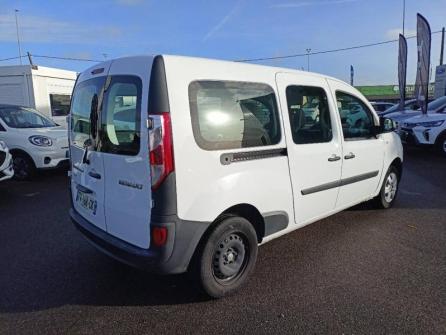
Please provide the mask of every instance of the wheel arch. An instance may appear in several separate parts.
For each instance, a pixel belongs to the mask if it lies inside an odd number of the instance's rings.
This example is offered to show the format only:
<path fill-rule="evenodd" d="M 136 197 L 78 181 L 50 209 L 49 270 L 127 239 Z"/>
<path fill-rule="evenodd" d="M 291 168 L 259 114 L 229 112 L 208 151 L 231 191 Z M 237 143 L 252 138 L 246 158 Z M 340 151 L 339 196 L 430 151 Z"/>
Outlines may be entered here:
<path fill-rule="evenodd" d="M 35 168 L 36 166 L 36 164 L 34 160 L 30 154 L 29 154 L 24 150 L 16 148 L 14 148 L 9 150 L 10 153 L 13 157 L 14 159 L 14 155 L 21 154 L 19 155 L 23 155 L 30 159 L 30 160 L 33 164 Z"/>
<path fill-rule="evenodd" d="M 392 166 L 396 168 L 398 172 L 398 181 L 400 181 L 402 176 L 403 170 L 403 163 L 400 157 L 398 157 L 394 159 L 389 166 L 389 169 Z"/>
<path fill-rule="evenodd" d="M 437 136 L 435 141 L 435 145 L 439 145 L 441 140 L 446 137 L 446 129 L 444 130 L 437 135 L 439 136 Z"/>

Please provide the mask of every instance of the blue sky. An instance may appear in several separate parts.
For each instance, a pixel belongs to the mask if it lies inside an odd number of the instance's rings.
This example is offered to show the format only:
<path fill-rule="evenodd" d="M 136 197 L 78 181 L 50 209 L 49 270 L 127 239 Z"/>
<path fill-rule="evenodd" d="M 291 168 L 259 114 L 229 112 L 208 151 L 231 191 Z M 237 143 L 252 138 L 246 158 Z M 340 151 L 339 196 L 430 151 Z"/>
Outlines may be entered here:
<path fill-rule="evenodd" d="M 23 52 L 29 51 L 33 54 L 94 59 L 113 58 L 126 55 L 164 53 L 207 57 L 231 60 L 305 53 L 306 48 L 318 51 L 376 42 L 397 38 L 402 25 L 402 0 L 236 0 L 232 1 L 202 0 L 177 1 L 137 0 L 92 0 L 62 1 L 44 0 L 36 1 L 14 0 L 0 0 L 0 59 L 17 56 L 14 14 L 14 8 L 19 9 L 19 21 Z M 355 66 L 355 84 L 392 84 L 397 82 L 397 43 L 351 51 L 311 56 L 310 65 L 312 71 L 323 73 L 348 81 L 350 64 Z M 416 13 L 420 12 L 429 20 L 433 32 L 446 25 L 446 0 L 406 0 L 406 35 L 415 35 Z M 81 71 L 92 64 L 87 62 L 61 61 L 36 58 L 34 63 Z M 260 62 L 264 64 L 296 68 L 307 67 L 307 57 L 290 59 Z M 413 82 L 416 64 L 416 42 L 413 38 L 409 43 L 408 83 Z M 441 33 L 433 36 L 432 63 L 438 65 Z M 18 61 L 0 62 L 0 65 L 13 64 Z"/>

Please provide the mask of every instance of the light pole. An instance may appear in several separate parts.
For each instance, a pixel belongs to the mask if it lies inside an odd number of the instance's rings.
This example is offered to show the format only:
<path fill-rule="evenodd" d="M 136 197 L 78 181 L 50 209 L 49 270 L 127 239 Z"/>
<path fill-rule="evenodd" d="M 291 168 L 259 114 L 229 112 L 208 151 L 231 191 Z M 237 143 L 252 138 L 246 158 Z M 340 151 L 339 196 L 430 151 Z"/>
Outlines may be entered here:
<path fill-rule="evenodd" d="M 310 56 L 311 48 L 307 48 L 306 50 L 307 54 L 307 71 L 310 71 Z"/>
<path fill-rule="evenodd" d="M 21 57 L 22 55 L 21 51 L 20 38 L 19 33 L 18 20 L 17 13 L 20 11 L 17 9 L 15 9 L 15 19 L 16 27 L 17 41 L 18 45 L 19 57 L 20 65 L 22 65 L 22 61 Z"/>

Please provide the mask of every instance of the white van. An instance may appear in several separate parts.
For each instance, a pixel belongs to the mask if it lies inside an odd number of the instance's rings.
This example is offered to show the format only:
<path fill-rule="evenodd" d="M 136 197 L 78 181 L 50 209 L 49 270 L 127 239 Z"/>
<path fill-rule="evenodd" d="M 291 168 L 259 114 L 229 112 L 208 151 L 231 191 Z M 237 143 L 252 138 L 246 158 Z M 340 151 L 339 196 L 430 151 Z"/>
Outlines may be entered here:
<path fill-rule="evenodd" d="M 181 273 L 189 270 L 210 296 L 221 297 L 239 288 L 253 270 L 257 255 L 258 245 L 357 204 L 372 199 L 382 208 L 388 208 L 394 203 L 402 170 L 403 151 L 399 136 L 393 131 L 392 122 L 381 122 L 369 102 L 357 90 L 341 81 L 313 73 L 240 63 L 183 57 L 158 55 L 131 57 L 108 61 L 88 69 L 80 75 L 74 90 L 70 118 L 71 189 L 72 201 L 71 218 L 82 233 L 100 250 L 125 263 L 159 273 Z M 351 106 L 353 123 L 347 111 Z M 309 114 L 309 104 L 316 111 Z"/>

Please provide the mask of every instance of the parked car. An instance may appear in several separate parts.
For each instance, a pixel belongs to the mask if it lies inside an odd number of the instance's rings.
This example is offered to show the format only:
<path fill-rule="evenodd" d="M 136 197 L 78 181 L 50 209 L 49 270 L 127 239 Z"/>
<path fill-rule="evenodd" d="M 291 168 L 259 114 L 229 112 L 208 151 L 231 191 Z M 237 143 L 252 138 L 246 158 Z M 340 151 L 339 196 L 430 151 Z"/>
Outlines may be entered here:
<path fill-rule="evenodd" d="M 403 122 L 400 131 L 400 135 L 403 142 L 409 144 L 435 146 L 438 150 L 438 151 L 446 157 L 446 111 L 445 108 L 436 113 L 431 113 L 423 115 L 419 115 L 408 119 Z"/>
<path fill-rule="evenodd" d="M 14 173 L 12 166 L 12 157 L 7 146 L 5 142 L 1 141 L 0 142 L 0 181 L 3 181 L 9 179 L 13 177 Z"/>
<path fill-rule="evenodd" d="M 396 105 L 394 103 L 386 102 L 371 102 L 371 104 L 375 111 L 379 114 Z"/>
<path fill-rule="evenodd" d="M 411 100 L 406 100 L 404 106 L 404 111 L 411 111 L 418 110 L 420 107 L 418 102 L 417 99 L 409 99 Z M 395 104 L 395 105 L 386 110 L 382 112 L 378 112 L 379 117 L 380 116 L 384 116 L 397 112 L 401 112 L 399 105 L 400 104 Z"/>
<path fill-rule="evenodd" d="M 391 120 L 382 123 L 365 97 L 353 87 L 336 79 L 306 72 L 247 64 L 183 57 L 158 55 L 122 58 L 98 64 L 80 74 L 74 90 L 69 123 L 77 126 L 82 119 L 83 127 L 73 126 L 70 135 L 72 220 L 83 235 L 102 251 L 124 263 L 163 274 L 191 272 L 207 294 L 213 297 L 222 297 L 235 291 L 247 280 L 256 262 L 258 245 L 364 201 L 372 200 L 380 208 L 389 208 L 394 204 L 402 171 L 403 151 L 400 139 L 393 129 Z M 308 101 L 316 103 L 317 117 L 306 117 Z M 348 121 L 351 113 L 358 122 Z M 127 101 L 123 114 L 122 100 Z"/>
<path fill-rule="evenodd" d="M 386 117 L 391 119 L 396 122 L 396 126 L 399 131 L 401 124 L 401 123 L 410 118 L 416 116 L 422 115 L 422 113 L 420 109 L 417 110 L 407 111 L 391 113 L 392 114 L 387 114 Z M 446 106 L 446 96 L 437 99 L 429 103 L 427 107 L 427 112 L 428 114 L 441 112 Z"/>
<path fill-rule="evenodd" d="M 68 137 L 67 130 L 61 127 L 34 109 L 26 107 L 10 105 L 0 105 L 0 140 L 4 141 L 9 148 L 13 158 L 14 175 L 16 179 L 21 180 L 29 179 L 33 176 L 36 169 L 46 169 L 59 167 L 64 165 L 68 165 Z"/>

